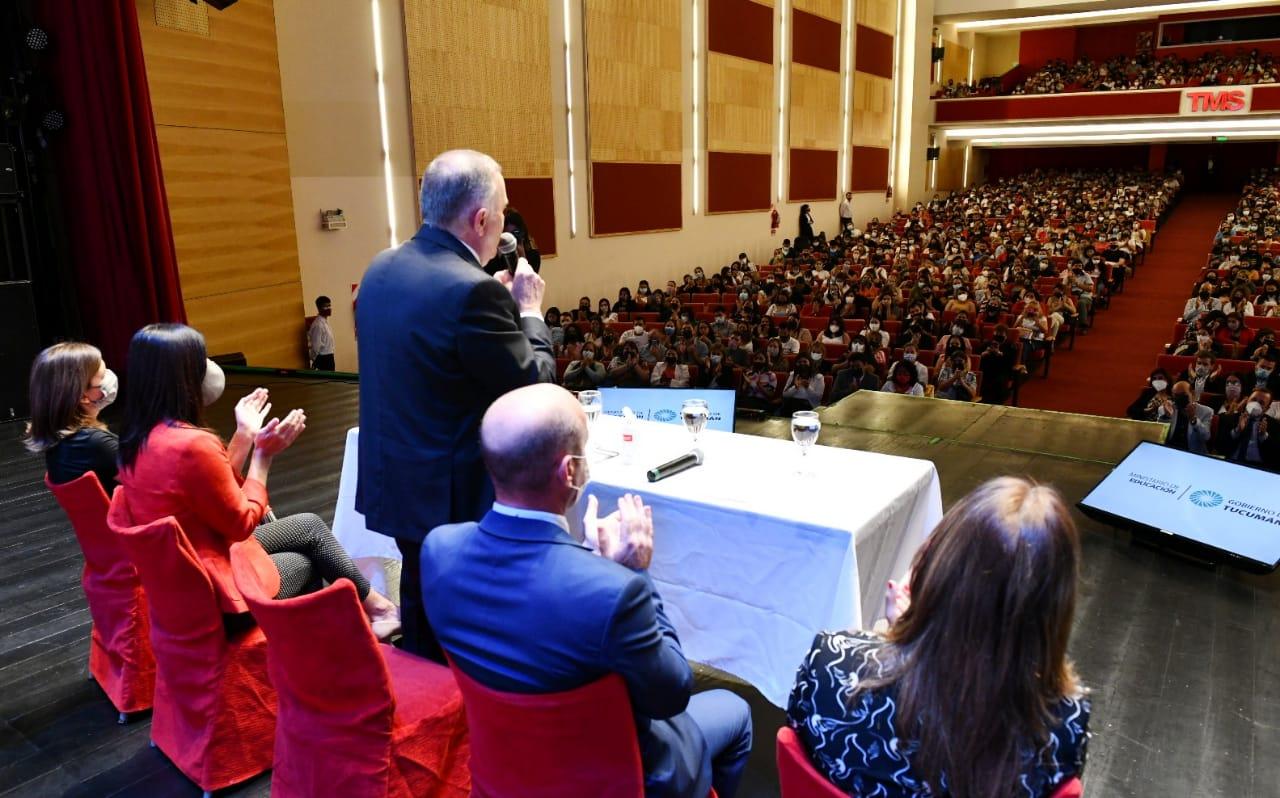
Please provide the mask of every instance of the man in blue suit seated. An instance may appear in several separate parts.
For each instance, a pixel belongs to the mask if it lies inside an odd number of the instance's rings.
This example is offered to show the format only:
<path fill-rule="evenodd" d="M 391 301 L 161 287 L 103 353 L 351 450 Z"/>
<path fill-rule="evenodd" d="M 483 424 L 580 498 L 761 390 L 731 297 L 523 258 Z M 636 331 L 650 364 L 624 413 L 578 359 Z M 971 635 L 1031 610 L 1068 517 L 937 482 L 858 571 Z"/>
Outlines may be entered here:
<path fill-rule="evenodd" d="M 494 484 L 496 502 L 480 522 L 439 526 L 428 535 L 422 549 L 422 590 L 428 617 L 445 651 L 468 676 L 495 690 L 532 694 L 566 691 L 618 672 L 625 680 L 635 716 L 648 796 L 704 798 L 713 785 L 721 798 L 734 797 L 752 744 L 748 704 L 729 691 L 714 690 L 692 695 L 693 675 L 648 571 L 653 549 L 652 515 L 637 496 L 623 496 L 616 512 L 599 519 L 595 497 L 589 497 L 583 525 L 598 539 L 598 552 L 573 536 L 564 514 L 577 500 L 588 480 L 586 416 L 572 394 L 554 385 L 540 384 L 516 389 L 495 400 L 483 417 L 480 433 L 482 457 Z M 566 751 L 565 756 L 590 756 L 590 751 Z"/>

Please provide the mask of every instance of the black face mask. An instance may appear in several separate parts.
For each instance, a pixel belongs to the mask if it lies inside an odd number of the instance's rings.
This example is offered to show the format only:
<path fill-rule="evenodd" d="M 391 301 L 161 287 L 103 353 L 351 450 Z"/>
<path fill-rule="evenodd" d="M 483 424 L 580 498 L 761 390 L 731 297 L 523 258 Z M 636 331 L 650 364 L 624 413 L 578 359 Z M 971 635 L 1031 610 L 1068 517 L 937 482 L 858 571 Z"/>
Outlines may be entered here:
<path fill-rule="evenodd" d="M 1179 394 L 1174 397 L 1174 404 L 1179 408 L 1186 408 L 1190 402 L 1190 396 L 1187 394 Z"/>

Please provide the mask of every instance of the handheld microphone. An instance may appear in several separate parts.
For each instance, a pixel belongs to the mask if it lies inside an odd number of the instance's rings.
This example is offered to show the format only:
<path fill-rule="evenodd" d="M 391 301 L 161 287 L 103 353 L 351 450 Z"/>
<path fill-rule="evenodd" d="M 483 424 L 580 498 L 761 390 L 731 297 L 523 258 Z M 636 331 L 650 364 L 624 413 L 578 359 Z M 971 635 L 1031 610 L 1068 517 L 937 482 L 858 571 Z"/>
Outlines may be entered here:
<path fill-rule="evenodd" d="M 702 464 L 704 460 L 702 450 L 694 449 L 688 453 L 647 471 L 648 482 L 656 482 Z"/>
<path fill-rule="evenodd" d="M 514 276 L 518 265 L 518 258 L 515 257 L 517 250 L 517 239 L 511 232 L 503 232 L 500 238 L 498 248 L 498 254 L 503 260 L 509 273 Z"/>

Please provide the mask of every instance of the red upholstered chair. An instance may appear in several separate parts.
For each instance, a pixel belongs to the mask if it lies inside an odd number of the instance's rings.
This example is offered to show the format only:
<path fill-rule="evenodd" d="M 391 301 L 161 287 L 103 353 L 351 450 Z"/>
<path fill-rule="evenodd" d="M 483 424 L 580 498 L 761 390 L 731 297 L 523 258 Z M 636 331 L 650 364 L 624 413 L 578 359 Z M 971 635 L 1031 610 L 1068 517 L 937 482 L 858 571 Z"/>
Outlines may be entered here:
<path fill-rule="evenodd" d="M 107 526 L 108 498 L 96 474 L 88 472 L 76 479 L 60 485 L 52 484 L 46 474 L 45 483 L 70 520 L 84 557 L 81 582 L 93 623 L 90 641 L 89 671 L 119 712 L 118 723 L 126 723 L 128 714 L 152 708 L 156 667 L 150 644 L 146 599 L 138 573 L 120 543 Z"/>
<path fill-rule="evenodd" d="M 778 730 L 776 738 L 776 757 L 780 788 L 782 798 L 848 798 L 842 791 L 814 768 L 795 732 L 788 726 L 783 726 Z"/>
<path fill-rule="evenodd" d="M 633 716 L 625 682 L 615 673 L 582 687 L 558 693 L 533 695 L 502 692 L 481 685 L 453 665 L 452 669 L 464 699 L 471 743 L 472 796 L 481 798 L 644 798 L 644 778 Z M 589 752 L 589 756 L 566 756 L 564 752 Z"/>
<path fill-rule="evenodd" d="M 317 592 L 285 600 L 271 598 L 237 544 L 230 551 L 235 582 L 268 640 L 268 664 L 279 699 L 272 781 L 272 798 L 331 795 L 347 798 L 430 797 L 466 798 L 470 791 L 469 750 L 462 698 L 450 669 L 376 642 L 351 581 L 343 579 Z"/>
<path fill-rule="evenodd" d="M 277 697 L 267 677 L 266 638 L 257 626 L 229 637 L 214 588 L 193 547 L 174 518 L 166 517 L 144 525 L 135 525 L 123 501 L 123 488 L 116 488 L 107 523 L 121 539 L 140 576 L 148 597 L 151 639 L 157 667 L 151 741 L 189 778 L 208 794 L 256 775 L 271 768 Z"/>
<path fill-rule="evenodd" d="M 849 798 L 813 766 L 799 738 L 789 726 L 784 726 L 778 730 L 776 741 L 776 757 L 782 798 Z M 1073 777 L 1061 785 L 1051 798 L 1082 798 L 1082 783 L 1079 778 Z"/>

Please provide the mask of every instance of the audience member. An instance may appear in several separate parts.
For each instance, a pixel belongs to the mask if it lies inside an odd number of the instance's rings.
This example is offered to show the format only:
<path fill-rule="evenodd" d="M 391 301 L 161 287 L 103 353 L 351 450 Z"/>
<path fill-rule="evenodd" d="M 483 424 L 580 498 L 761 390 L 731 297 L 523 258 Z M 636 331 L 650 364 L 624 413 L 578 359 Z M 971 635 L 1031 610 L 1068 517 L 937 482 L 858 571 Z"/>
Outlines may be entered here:
<path fill-rule="evenodd" d="M 307 336 L 309 361 L 311 369 L 333 372 L 336 368 L 335 361 L 335 340 L 327 319 L 332 315 L 332 303 L 329 297 L 323 295 L 316 298 L 317 315 L 309 327 Z"/>
<path fill-rule="evenodd" d="M 118 439 L 97 416 L 116 399 L 119 383 L 116 374 L 107 367 L 98 348 L 85 343 L 67 342 L 48 347 L 37 356 L 31 367 L 28 393 L 31 418 L 24 435 L 24 444 L 32 453 L 43 453 L 48 477 L 53 484 L 67 483 L 90 471 L 94 472 L 109 497 L 116 485 Z"/>
<path fill-rule="evenodd" d="M 1211 407 L 1201 404 L 1192 397 L 1190 382 L 1180 381 L 1173 385 L 1170 398 L 1161 404 L 1157 412 L 1157 420 L 1168 424 L 1168 431 L 1164 442 L 1169 447 L 1200 454 L 1209 454 L 1213 411 Z"/>

